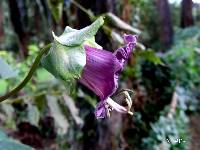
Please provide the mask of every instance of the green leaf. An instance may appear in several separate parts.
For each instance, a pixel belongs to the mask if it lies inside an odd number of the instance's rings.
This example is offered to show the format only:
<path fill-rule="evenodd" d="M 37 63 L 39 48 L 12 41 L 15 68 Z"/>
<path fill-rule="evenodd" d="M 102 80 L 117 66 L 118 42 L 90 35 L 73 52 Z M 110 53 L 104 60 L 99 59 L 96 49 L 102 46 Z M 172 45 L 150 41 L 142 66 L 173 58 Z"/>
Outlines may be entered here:
<path fill-rule="evenodd" d="M 48 5 L 54 18 L 56 22 L 59 22 L 62 16 L 62 13 L 64 0 L 48 0 L 47 3 L 48 1 Z"/>
<path fill-rule="evenodd" d="M 84 65 L 85 67 L 86 61 L 86 54 L 83 46 L 86 44 L 91 45 L 95 47 L 100 47 L 99 45 L 95 43 L 94 36 L 98 30 L 99 28 L 103 23 L 103 18 L 101 17 L 98 19 L 93 23 L 91 25 L 80 30 L 73 29 L 69 27 L 66 27 L 64 33 L 60 36 L 58 37 L 53 34 L 53 35 L 55 39 L 49 52 L 46 56 L 44 56 L 41 62 L 44 68 L 52 74 L 58 79 L 59 79 L 64 82 L 66 86 L 70 89 L 74 85 L 75 81 L 75 79 L 80 78 Z"/>
<path fill-rule="evenodd" d="M 30 147 L 30 146 L 22 144 L 23 143 L 20 143 L 17 141 L 10 139 L 3 130 L 0 129 L 0 150 L 33 150 L 35 149 Z"/>
<path fill-rule="evenodd" d="M 6 92 L 7 91 L 8 83 L 6 80 L 0 79 L 0 94 L 2 94 Z"/>
<path fill-rule="evenodd" d="M 3 130 L 0 129 L 0 140 L 4 140 L 8 138 L 8 137 Z"/>
<path fill-rule="evenodd" d="M 4 79 L 11 78 L 17 76 L 17 75 L 16 71 L 12 71 L 14 70 L 6 63 L 4 61 L 1 57 L 0 60 L 0 80 L 1 78 Z"/>
<path fill-rule="evenodd" d="M 0 140 L 0 150 L 33 150 L 35 149 L 30 147 L 30 146 L 22 144 L 16 141 L 8 139 L 4 140 Z"/>
<path fill-rule="evenodd" d="M 158 64 L 163 65 L 163 63 L 160 58 L 161 57 L 156 56 L 156 53 L 152 50 L 146 50 L 142 51 L 136 52 L 136 55 L 142 57 L 142 58 L 147 60 L 155 64 Z"/>
<path fill-rule="evenodd" d="M 39 47 L 37 45 L 33 44 L 29 45 L 28 46 L 28 52 L 30 56 L 35 55 L 36 55 L 39 50 Z"/>

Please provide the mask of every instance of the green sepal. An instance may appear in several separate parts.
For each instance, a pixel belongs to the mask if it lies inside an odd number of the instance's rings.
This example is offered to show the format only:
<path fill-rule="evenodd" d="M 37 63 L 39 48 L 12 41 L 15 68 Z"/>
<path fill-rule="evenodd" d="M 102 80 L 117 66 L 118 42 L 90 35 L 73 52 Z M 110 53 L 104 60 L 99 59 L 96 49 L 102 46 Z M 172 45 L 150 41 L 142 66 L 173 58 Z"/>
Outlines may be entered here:
<path fill-rule="evenodd" d="M 53 33 L 54 39 L 61 44 L 67 46 L 76 46 L 81 45 L 86 41 L 91 38 L 94 37 L 94 36 L 97 32 L 101 25 L 102 26 L 104 22 L 103 19 L 103 17 L 99 17 L 97 20 L 90 25 L 84 28 L 79 30 L 73 29 L 72 28 L 67 26 L 64 31 L 63 34 L 58 37 L 54 34 L 54 31 Z"/>
<path fill-rule="evenodd" d="M 92 46 L 92 47 L 101 48 L 95 41 L 95 40 L 94 36 L 100 27 L 103 23 L 103 19 L 101 16 L 100 18 L 90 25 L 80 30 L 73 29 L 70 27 L 66 27 L 65 30 L 62 35 L 58 37 L 53 34 L 55 40 L 54 41 L 50 50 L 47 55 L 43 57 L 41 62 L 43 67 L 57 78 L 64 82 L 64 83 L 69 90 L 72 89 L 76 79 L 80 78 L 84 67 L 86 64 L 86 53 L 84 47 L 85 44 Z"/>
<path fill-rule="evenodd" d="M 59 44 L 61 43 L 55 42 L 54 42 L 49 52 L 42 60 L 42 64 L 45 69 L 51 73 L 57 78 L 62 80 L 63 81 L 67 82 L 73 79 L 78 78 L 80 77 L 82 70 L 86 63 L 86 56 L 84 48 L 80 44 L 80 46 L 69 47 Z"/>

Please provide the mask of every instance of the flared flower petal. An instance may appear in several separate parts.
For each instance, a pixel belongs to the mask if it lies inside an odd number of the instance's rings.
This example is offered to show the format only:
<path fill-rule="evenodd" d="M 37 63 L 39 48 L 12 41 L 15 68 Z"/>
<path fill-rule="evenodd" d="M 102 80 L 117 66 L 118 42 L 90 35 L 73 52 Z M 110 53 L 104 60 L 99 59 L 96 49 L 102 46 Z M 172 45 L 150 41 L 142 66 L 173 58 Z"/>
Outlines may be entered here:
<path fill-rule="evenodd" d="M 113 53 L 105 50 L 94 48 L 87 45 L 84 46 L 86 53 L 86 65 L 83 70 L 83 72 L 79 81 L 84 85 L 94 92 L 94 93 L 100 97 L 101 101 L 97 106 L 95 115 L 96 114 L 97 118 L 101 118 L 106 116 L 106 112 L 105 100 L 115 92 L 118 86 L 118 80 L 120 72 L 123 70 L 125 62 L 129 57 L 132 51 L 136 44 L 137 38 L 137 36 L 129 35 L 124 35 L 125 46 L 122 47 L 118 49 Z"/>
<path fill-rule="evenodd" d="M 99 49 L 94 48 L 89 46 L 84 46 L 84 47 L 86 51 L 86 65 L 83 70 L 83 72 L 79 81 L 91 90 L 97 95 L 99 96 L 101 100 L 103 100 L 107 98 L 108 96 L 112 94 L 117 87 L 117 85 L 114 80 L 114 76 L 116 71 L 117 66 L 119 66 L 120 65 L 116 58 L 111 52 Z"/>

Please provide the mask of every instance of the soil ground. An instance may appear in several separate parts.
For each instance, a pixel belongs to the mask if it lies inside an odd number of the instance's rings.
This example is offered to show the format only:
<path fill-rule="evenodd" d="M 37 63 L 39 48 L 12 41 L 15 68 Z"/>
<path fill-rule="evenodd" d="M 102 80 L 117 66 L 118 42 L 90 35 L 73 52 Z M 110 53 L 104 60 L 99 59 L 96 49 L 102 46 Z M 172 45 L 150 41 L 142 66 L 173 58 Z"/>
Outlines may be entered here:
<path fill-rule="evenodd" d="M 191 117 L 190 118 L 190 130 L 191 136 L 192 140 L 191 138 L 190 150 L 200 150 L 200 116 L 193 116 Z"/>

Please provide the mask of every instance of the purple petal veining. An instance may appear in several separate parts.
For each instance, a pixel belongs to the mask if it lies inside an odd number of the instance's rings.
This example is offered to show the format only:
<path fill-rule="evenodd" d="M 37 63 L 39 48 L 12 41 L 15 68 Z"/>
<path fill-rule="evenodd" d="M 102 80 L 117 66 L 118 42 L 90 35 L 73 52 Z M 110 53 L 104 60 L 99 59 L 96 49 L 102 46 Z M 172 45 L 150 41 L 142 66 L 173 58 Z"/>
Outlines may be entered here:
<path fill-rule="evenodd" d="M 126 61 L 129 57 L 136 44 L 137 38 L 137 36 L 129 35 L 124 35 L 125 46 L 122 47 L 118 49 L 113 53 L 112 53 L 108 51 L 91 47 L 87 45 L 84 46 L 84 47 L 86 51 L 86 66 L 84 67 L 82 75 L 79 81 L 84 85 L 94 92 L 94 93 L 100 97 L 101 101 L 97 106 L 96 109 L 95 114 L 97 118 L 103 118 L 107 116 L 107 110 L 105 103 L 106 103 L 106 99 L 114 93 L 118 87 L 118 78 L 120 73 L 123 69 Z M 115 104 L 114 107 L 116 106 Z"/>

